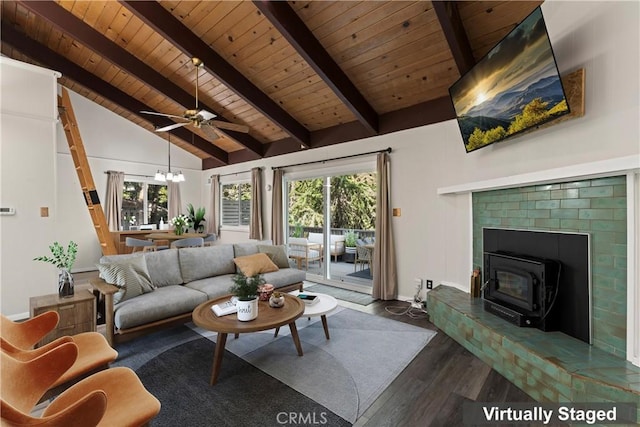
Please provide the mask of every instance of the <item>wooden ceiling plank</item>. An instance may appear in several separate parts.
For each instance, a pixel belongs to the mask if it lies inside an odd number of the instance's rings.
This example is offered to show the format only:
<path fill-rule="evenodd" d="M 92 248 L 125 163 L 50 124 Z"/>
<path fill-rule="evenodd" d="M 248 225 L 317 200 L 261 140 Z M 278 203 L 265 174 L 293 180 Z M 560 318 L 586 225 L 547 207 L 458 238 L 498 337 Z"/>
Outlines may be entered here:
<path fill-rule="evenodd" d="M 464 27 L 458 10 L 456 2 L 451 1 L 433 0 L 432 4 L 456 63 L 460 75 L 464 75 L 467 71 L 471 69 L 475 63 L 475 59 Z"/>
<path fill-rule="evenodd" d="M 89 88 L 94 92 L 135 114 L 142 110 L 148 109 L 149 107 L 106 82 L 97 78 L 92 74 L 46 47 L 30 39 L 8 25 L 2 25 L 1 34 L 3 40 L 11 44 L 17 49 L 29 52 L 29 56 L 44 64 L 49 68 L 60 71 L 66 76 Z M 194 139 L 194 144 L 222 162 L 227 163 L 227 153 L 201 138 Z M 174 133 L 183 139 L 189 137 L 190 132 L 184 128 L 178 128 Z M 147 121 L 160 123 L 161 118 L 150 117 Z"/>
<path fill-rule="evenodd" d="M 203 60 L 207 70 L 227 86 L 231 88 L 248 102 L 284 129 L 303 144 L 308 144 L 309 132 L 288 113 L 279 106 L 245 77 L 236 70 L 197 36 L 185 27 L 159 4 L 155 3 L 119 0 L 141 19 L 170 41 L 186 54 L 196 56 Z"/>
<path fill-rule="evenodd" d="M 93 29 L 87 26 L 75 17 L 71 13 L 51 2 L 34 2 L 21 0 L 22 4 L 33 12 L 46 19 L 58 28 L 91 47 L 92 50 L 99 52 L 123 69 L 154 87 L 187 108 L 193 104 L 193 97 L 189 94 L 128 52 Z M 240 143 L 257 154 L 261 155 L 262 144 L 247 134 L 244 134 Z M 220 121 L 226 119 L 209 107 L 202 105 L 208 110 L 219 116 Z"/>
<path fill-rule="evenodd" d="M 378 116 L 376 112 L 334 60 L 327 52 L 291 7 L 285 2 L 273 2 L 258 0 L 254 0 L 254 4 L 264 14 L 295 49 L 322 78 L 327 85 L 331 88 L 341 101 L 345 103 L 357 118 L 373 133 L 377 133 L 378 123 Z"/>

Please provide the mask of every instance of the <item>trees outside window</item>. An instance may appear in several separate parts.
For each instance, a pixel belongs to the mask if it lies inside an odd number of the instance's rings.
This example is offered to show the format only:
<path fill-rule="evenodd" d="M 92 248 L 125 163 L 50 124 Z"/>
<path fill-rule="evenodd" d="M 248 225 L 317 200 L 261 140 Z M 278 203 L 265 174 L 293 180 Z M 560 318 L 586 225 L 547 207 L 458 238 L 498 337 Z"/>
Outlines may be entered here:
<path fill-rule="evenodd" d="M 152 184 L 140 181 L 124 181 L 123 201 L 121 213 L 123 229 L 128 230 L 133 226 L 138 226 L 142 224 L 160 224 L 161 217 L 166 223 L 168 220 L 168 190 L 166 185 Z"/>

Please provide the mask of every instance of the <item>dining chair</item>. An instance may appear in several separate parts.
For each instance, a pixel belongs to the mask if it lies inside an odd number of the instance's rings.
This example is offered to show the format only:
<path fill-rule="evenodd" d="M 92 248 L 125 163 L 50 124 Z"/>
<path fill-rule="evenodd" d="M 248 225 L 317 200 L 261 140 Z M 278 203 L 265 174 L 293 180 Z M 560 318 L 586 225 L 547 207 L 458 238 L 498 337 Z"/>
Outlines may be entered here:
<path fill-rule="evenodd" d="M 204 239 L 201 237 L 193 237 L 181 239 L 174 241 L 171 245 L 172 248 L 177 248 L 200 247 L 204 247 Z"/>
<path fill-rule="evenodd" d="M 208 233 L 204 238 L 204 246 L 212 246 L 213 244 L 217 239 L 217 235 L 214 233 Z"/>
<path fill-rule="evenodd" d="M 44 408 L 40 416 L 33 416 L 32 411 L 43 395 L 61 375 L 74 364 L 78 354 L 78 346 L 72 342 L 66 342 L 45 352 L 34 359 L 23 361 L 16 359 L 4 352 L 0 352 L 0 360 L 2 368 L 0 372 L 0 414 L 3 425 L 40 426 L 138 426 L 146 424 L 158 414 L 161 406 L 159 401 L 146 389 L 133 370 L 123 367 L 116 367 L 96 373 L 75 384 L 60 394 Z"/>
<path fill-rule="evenodd" d="M 138 239 L 130 237 L 126 237 L 125 242 L 126 247 L 133 248 L 131 252 L 136 252 L 140 251 L 144 252 L 151 251 L 157 251 L 157 246 L 153 241 L 147 240 Z"/>

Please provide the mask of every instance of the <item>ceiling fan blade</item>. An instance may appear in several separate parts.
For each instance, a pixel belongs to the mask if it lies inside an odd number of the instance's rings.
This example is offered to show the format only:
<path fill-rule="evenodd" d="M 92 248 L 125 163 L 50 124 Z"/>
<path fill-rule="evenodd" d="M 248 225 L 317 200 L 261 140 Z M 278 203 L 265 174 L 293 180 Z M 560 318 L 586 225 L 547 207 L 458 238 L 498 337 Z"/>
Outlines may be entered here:
<path fill-rule="evenodd" d="M 239 132 L 248 133 L 249 131 L 249 127 L 245 125 L 236 124 L 236 123 L 227 122 L 216 120 L 209 120 L 207 123 L 212 125 L 221 129 L 225 129 Z"/>
<path fill-rule="evenodd" d="M 186 122 L 182 123 L 176 123 L 155 129 L 156 132 L 163 132 L 168 131 L 181 127 L 185 126 L 189 124 L 189 122 Z"/>
<path fill-rule="evenodd" d="M 220 138 L 219 137 L 219 136 L 213 127 L 210 126 L 205 124 L 200 127 L 207 136 L 210 141 L 214 141 Z"/>
<path fill-rule="evenodd" d="M 182 120 L 186 119 L 182 116 L 173 115 L 169 114 L 160 113 L 148 111 L 140 111 L 140 113 L 146 114 L 159 116 L 171 118 L 184 119 Z"/>

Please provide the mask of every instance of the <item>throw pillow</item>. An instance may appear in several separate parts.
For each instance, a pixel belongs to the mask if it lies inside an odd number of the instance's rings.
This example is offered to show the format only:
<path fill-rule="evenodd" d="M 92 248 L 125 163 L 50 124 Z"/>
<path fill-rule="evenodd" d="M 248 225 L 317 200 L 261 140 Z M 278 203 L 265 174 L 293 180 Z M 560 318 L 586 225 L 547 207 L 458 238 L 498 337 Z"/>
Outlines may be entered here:
<path fill-rule="evenodd" d="M 264 253 L 268 255 L 275 264 L 280 268 L 290 268 L 289 261 L 285 245 L 258 245 L 258 250 L 260 253 Z"/>
<path fill-rule="evenodd" d="M 280 269 L 276 266 L 266 254 L 262 253 L 258 253 L 256 254 L 234 258 L 234 262 L 240 270 L 245 276 L 250 277 L 260 274 L 277 271 Z"/>
<path fill-rule="evenodd" d="M 100 277 L 108 283 L 112 284 L 118 287 L 119 291 L 114 294 L 114 304 L 116 304 L 154 290 L 149 274 L 144 257 L 140 256 L 121 262 L 96 264 L 100 272 Z"/>

